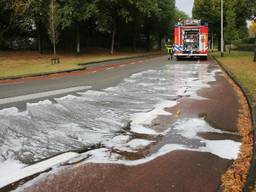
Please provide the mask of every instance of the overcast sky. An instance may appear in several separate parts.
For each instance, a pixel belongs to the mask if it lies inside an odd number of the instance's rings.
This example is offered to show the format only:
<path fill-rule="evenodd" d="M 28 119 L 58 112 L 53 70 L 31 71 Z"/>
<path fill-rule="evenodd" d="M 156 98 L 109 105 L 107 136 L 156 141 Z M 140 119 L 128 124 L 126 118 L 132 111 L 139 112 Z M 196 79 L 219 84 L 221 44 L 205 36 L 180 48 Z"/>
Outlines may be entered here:
<path fill-rule="evenodd" d="M 185 12 L 190 16 L 192 16 L 192 11 L 194 0 L 176 0 L 176 4 L 177 8 L 178 8 L 183 11 Z"/>

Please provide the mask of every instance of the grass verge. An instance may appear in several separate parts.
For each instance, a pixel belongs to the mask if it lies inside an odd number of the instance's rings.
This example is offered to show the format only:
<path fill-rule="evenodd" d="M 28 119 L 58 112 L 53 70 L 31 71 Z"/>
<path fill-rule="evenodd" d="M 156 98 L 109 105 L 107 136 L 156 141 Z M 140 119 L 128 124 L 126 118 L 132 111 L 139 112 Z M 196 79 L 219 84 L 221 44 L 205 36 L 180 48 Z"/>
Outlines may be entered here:
<path fill-rule="evenodd" d="M 250 165 L 253 154 L 253 137 L 251 116 L 247 101 L 243 94 L 241 90 L 234 82 L 230 80 L 230 82 L 236 90 L 241 105 L 239 118 L 238 121 L 238 127 L 243 139 L 242 140 L 242 144 L 240 149 L 240 153 L 237 159 L 229 169 L 222 177 L 222 185 L 225 191 L 229 191 L 238 192 L 243 191 L 244 186 L 247 181 L 248 175 L 250 169 Z M 253 53 L 247 52 L 233 52 L 230 54 L 226 54 L 225 57 L 220 57 L 219 53 L 212 54 L 219 62 L 222 66 L 230 72 L 237 82 L 242 85 L 243 89 L 246 90 L 246 94 L 255 100 L 256 100 L 256 63 L 253 62 Z"/>
<path fill-rule="evenodd" d="M 235 76 L 244 86 L 244 87 L 248 89 L 250 95 L 256 100 L 256 64 L 253 60 L 253 53 L 251 52 L 242 52 L 234 51 L 236 52 L 231 52 L 231 54 L 225 54 L 225 56 L 221 58 L 219 53 L 214 53 L 213 56 L 226 68 L 232 72 Z"/>
<path fill-rule="evenodd" d="M 79 54 L 81 55 L 63 53 L 58 55 L 61 63 L 52 65 L 51 62 L 52 54 L 41 54 L 37 52 L 29 51 L 16 52 L 12 51 L 13 52 L 0 52 L 0 79 L 16 77 L 31 76 L 38 74 L 52 73 L 70 70 L 77 70 L 82 69 L 85 67 L 78 64 L 84 64 L 88 63 L 104 61 L 109 60 L 118 59 L 148 55 L 152 54 L 152 52 L 148 53 L 142 52 L 118 52 L 112 55 L 106 52 L 90 52 L 86 54 Z"/>

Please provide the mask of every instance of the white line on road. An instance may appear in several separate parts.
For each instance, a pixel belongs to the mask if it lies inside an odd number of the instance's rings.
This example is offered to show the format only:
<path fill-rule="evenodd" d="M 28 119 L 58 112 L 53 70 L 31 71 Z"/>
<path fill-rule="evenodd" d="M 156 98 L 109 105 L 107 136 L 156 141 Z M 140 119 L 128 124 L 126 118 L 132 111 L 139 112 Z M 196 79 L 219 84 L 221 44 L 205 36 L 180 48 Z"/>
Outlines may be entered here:
<path fill-rule="evenodd" d="M 0 82 L 0 86 L 5 86 L 14 85 L 23 84 L 24 82 L 25 81 L 19 81 L 21 82 L 16 82 L 4 83 L 1 84 Z"/>
<path fill-rule="evenodd" d="M 68 161 L 74 158 L 79 156 L 79 153 L 69 152 L 54 157 L 41 162 L 35 164 L 30 166 L 25 167 L 17 171 L 14 171 L 13 174 L 10 174 L 6 177 L 0 180 L 0 188 L 2 188 L 6 186 L 16 182 L 20 180 L 43 172 L 55 166 Z"/>
<path fill-rule="evenodd" d="M 105 70 L 110 70 L 114 69 L 114 67 L 110 67 Z"/>
<path fill-rule="evenodd" d="M 83 90 L 89 89 L 92 87 L 90 86 L 77 86 L 79 87 L 74 87 L 70 88 L 62 89 L 51 91 L 42 92 L 33 94 L 24 95 L 22 96 L 12 97 L 0 99 L 0 105 L 13 103 L 18 102 L 25 101 L 29 100 L 42 98 L 57 95 L 64 94 L 72 92 L 82 91 Z"/>

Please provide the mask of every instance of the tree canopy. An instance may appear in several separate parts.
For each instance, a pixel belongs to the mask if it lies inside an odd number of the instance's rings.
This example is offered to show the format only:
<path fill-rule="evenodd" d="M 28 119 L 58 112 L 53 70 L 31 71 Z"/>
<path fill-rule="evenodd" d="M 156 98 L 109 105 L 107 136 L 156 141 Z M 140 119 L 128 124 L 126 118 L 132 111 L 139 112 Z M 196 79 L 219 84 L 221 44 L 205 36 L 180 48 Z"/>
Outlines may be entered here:
<path fill-rule="evenodd" d="M 229 42 L 232 40 L 234 40 L 248 37 L 248 30 L 246 20 L 251 18 L 255 11 L 255 3 L 250 0 L 224 0 L 224 11 L 225 39 Z M 193 18 L 201 19 L 203 22 L 207 22 L 209 24 L 210 30 L 211 35 L 218 41 L 220 40 L 220 2 L 219 0 L 195 0 L 193 10 Z"/>
<path fill-rule="evenodd" d="M 78 53 L 84 47 L 98 46 L 111 48 L 111 53 L 113 53 L 115 48 L 120 48 L 133 47 L 135 50 L 137 47 L 150 49 L 151 47 L 156 45 L 169 34 L 172 26 L 175 22 L 175 0 L 81 0 L 54 0 L 58 6 L 58 10 L 54 16 L 55 22 L 59 25 L 54 29 L 59 31 L 59 44 L 56 46 L 62 49 L 71 48 Z M 51 0 L 11 0 L 7 2 L 6 0 L 0 0 L 0 49 L 12 49 L 14 44 L 18 48 L 22 48 L 21 42 L 30 41 L 30 43 L 26 43 L 25 48 L 32 49 L 38 48 L 38 50 L 49 49 L 52 47 L 50 43 L 52 40 L 52 33 L 47 33 L 52 19 L 49 19 L 49 12 Z"/>

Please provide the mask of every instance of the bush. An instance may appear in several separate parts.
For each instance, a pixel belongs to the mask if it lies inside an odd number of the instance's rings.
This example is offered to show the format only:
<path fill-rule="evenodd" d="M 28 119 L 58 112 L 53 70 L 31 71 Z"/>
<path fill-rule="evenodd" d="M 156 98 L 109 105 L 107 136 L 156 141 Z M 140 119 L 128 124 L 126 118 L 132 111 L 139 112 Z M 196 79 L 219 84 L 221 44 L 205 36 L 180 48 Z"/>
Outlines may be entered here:
<path fill-rule="evenodd" d="M 255 44 L 247 44 L 249 43 L 245 44 L 246 43 L 242 44 L 243 43 L 239 44 L 234 44 L 234 47 L 232 47 L 233 50 L 246 51 L 253 51 L 255 46 Z"/>
<path fill-rule="evenodd" d="M 246 39 L 242 39 L 235 41 L 234 40 L 234 44 L 254 44 L 256 40 L 256 38 L 244 38 Z"/>

